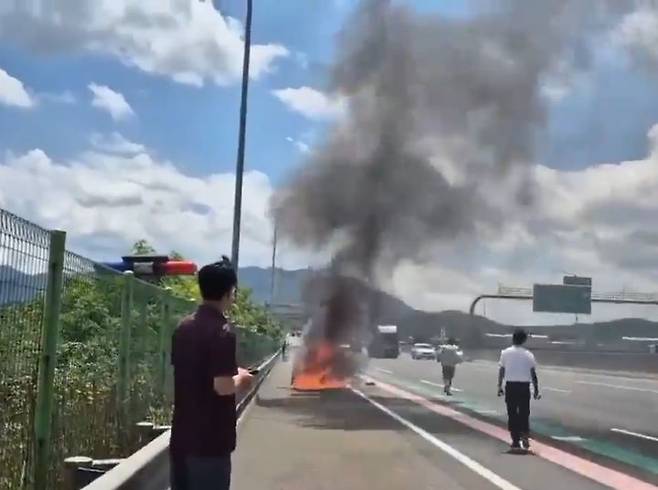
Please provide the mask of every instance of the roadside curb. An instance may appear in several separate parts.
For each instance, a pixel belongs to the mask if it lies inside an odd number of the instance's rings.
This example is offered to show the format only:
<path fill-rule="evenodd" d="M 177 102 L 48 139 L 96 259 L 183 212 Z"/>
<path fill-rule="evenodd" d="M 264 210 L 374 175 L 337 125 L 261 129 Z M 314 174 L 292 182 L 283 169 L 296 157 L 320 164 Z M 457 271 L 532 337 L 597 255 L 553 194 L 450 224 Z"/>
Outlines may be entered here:
<path fill-rule="evenodd" d="M 169 487 L 169 444 L 171 431 L 168 430 L 131 455 L 118 465 L 85 487 L 84 490 L 162 490 Z M 240 400 L 236 405 L 236 416 L 239 418 L 264 381 L 268 376 L 280 353 L 278 351 L 258 366 L 259 372 L 256 382 L 252 387 Z"/>

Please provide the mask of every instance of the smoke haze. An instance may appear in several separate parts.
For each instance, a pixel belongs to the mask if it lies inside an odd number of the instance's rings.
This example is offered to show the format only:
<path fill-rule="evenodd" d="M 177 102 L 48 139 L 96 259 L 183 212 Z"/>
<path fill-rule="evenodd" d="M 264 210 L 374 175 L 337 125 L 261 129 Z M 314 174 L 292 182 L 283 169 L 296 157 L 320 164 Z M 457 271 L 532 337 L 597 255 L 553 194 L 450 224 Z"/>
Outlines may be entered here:
<path fill-rule="evenodd" d="M 431 244 L 465 235 L 476 239 L 481 231 L 494 232 L 505 217 L 492 202 L 501 199 L 514 202 L 519 212 L 532 207 L 532 182 L 529 170 L 534 158 L 536 137 L 547 119 L 542 89 L 546 80 L 558 71 L 586 70 L 590 60 L 588 45 L 591 34 L 604 25 L 611 11 L 626 8 L 613 3 L 569 0 L 538 1 L 514 0 L 479 2 L 480 14 L 459 19 L 417 14 L 388 0 L 364 0 L 338 37 L 337 59 L 331 74 L 330 91 L 349 97 L 349 109 L 295 177 L 277 196 L 274 213 L 280 233 L 301 247 L 323 247 L 330 243 L 338 245 L 331 269 L 334 276 L 353 275 L 367 282 L 376 281 L 376 274 L 404 258 L 419 258 Z M 326 318 L 340 317 L 341 302 L 332 300 Z M 334 290 L 327 297 L 337 299 L 342 295 Z"/>

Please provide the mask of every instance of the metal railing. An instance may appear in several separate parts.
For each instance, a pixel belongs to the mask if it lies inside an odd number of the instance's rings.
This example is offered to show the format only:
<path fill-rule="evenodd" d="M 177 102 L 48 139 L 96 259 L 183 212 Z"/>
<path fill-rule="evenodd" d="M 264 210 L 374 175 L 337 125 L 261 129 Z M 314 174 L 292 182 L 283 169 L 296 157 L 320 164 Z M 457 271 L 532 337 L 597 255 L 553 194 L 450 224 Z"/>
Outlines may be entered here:
<path fill-rule="evenodd" d="M 107 268 L 93 261 L 65 250 L 65 232 L 46 230 L 0 208 L 0 401 L 0 489 L 58 489 L 63 485 L 65 457 L 83 454 L 98 458 L 124 458 L 136 450 L 141 441 L 135 424 L 142 421 L 167 425 L 171 418 L 172 374 L 169 360 L 171 335 L 180 318 L 194 309 L 194 303 L 156 285 Z M 278 342 L 245 329 L 238 329 L 238 358 L 245 364 L 254 363 L 277 349 Z"/>
<path fill-rule="evenodd" d="M 593 292 L 591 298 L 594 302 L 610 302 L 647 303 L 653 303 L 658 302 L 658 293 L 649 293 L 622 291 L 616 292 Z M 521 287 L 509 287 L 500 285 L 498 288 L 498 295 L 505 296 L 533 296 L 533 289 Z"/>

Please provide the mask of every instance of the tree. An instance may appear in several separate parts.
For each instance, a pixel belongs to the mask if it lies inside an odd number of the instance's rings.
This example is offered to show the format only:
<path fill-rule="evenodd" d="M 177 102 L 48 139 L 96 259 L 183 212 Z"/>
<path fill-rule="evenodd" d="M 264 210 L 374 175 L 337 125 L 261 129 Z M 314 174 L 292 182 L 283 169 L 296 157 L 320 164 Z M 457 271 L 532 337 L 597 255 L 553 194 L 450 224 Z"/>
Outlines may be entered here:
<path fill-rule="evenodd" d="M 149 244 L 147 240 L 141 239 L 134 243 L 131 251 L 133 254 L 140 255 L 155 254 L 156 252 L 154 248 Z"/>
<path fill-rule="evenodd" d="M 254 302 L 251 296 L 251 291 L 247 288 L 239 288 L 236 300 L 230 315 L 233 323 L 242 327 L 263 335 L 278 339 L 282 334 L 281 326 L 269 313 L 266 308 Z M 172 294 L 189 300 L 200 301 L 201 297 L 195 276 L 172 276 L 164 277 L 159 281 L 159 285 L 171 289 Z M 140 253 L 153 254 L 157 252 L 146 240 L 140 239 L 132 246 L 133 253 Z M 174 250 L 167 255 L 173 260 L 186 260 L 182 254 Z"/>

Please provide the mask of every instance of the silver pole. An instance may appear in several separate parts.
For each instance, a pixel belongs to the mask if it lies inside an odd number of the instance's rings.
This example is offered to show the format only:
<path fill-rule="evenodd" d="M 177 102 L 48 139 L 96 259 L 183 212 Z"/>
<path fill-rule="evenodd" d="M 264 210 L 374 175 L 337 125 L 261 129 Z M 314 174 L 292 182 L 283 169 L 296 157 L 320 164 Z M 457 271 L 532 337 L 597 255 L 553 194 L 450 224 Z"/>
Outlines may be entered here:
<path fill-rule="evenodd" d="M 247 0 L 247 13 L 246 18 L 242 84 L 238 148 L 236 168 L 235 194 L 232 245 L 232 264 L 237 274 L 239 269 L 239 257 L 240 235 L 242 195 L 244 165 L 246 126 L 249 73 L 251 38 L 252 12 L 252 0 Z"/>
<path fill-rule="evenodd" d="M 270 308 L 272 308 L 274 304 L 275 298 L 275 288 L 276 266 L 276 259 L 277 237 L 277 232 L 278 232 L 276 224 L 274 225 L 273 240 L 272 255 L 271 274 L 270 297 Z"/>

